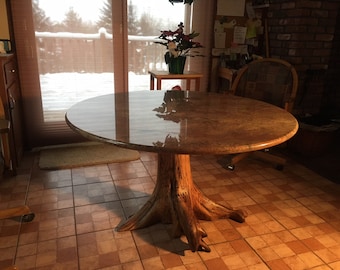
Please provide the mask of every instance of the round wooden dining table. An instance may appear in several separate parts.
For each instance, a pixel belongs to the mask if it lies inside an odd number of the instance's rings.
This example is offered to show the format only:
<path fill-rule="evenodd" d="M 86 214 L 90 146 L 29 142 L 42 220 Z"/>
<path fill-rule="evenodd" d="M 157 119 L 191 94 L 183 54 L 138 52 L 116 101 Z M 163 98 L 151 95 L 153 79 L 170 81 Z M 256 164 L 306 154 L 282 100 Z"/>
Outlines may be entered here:
<path fill-rule="evenodd" d="M 156 185 L 152 194 L 147 202 L 135 214 L 123 221 L 117 226 L 118 231 L 132 230 L 145 227 L 159 222 L 166 223 L 172 223 L 174 228 L 174 237 L 178 237 L 184 234 L 187 238 L 189 246 L 192 251 L 210 251 L 210 247 L 203 241 L 207 234 L 200 225 L 199 220 L 214 220 L 224 218 L 229 218 L 238 222 L 244 222 L 246 215 L 244 210 L 216 203 L 204 195 L 195 184 L 192 178 L 190 162 L 190 155 L 215 154 L 219 155 L 241 153 L 263 149 L 277 145 L 291 138 L 298 131 L 298 122 L 290 113 L 278 107 L 257 100 L 222 94 L 184 91 L 137 91 L 126 93 L 118 93 L 95 97 L 80 102 L 70 108 L 65 115 L 66 122 L 74 131 L 91 140 L 99 141 L 134 150 L 154 152 L 158 153 L 158 168 Z"/>

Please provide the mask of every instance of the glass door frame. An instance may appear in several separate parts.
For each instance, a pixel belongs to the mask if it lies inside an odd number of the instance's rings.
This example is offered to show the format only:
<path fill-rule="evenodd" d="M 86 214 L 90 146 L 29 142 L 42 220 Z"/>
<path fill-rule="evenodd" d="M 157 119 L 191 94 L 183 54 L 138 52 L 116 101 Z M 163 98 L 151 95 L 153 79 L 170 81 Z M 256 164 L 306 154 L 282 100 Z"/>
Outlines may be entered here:
<path fill-rule="evenodd" d="M 42 100 L 39 76 L 39 69 L 36 49 L 36 39 L 34 29 L 32 4 L 32 0 L 6 0 L 11 10 L 14 38 L 13 43 L 16 48 L 16 52 L 19 68 L 19 74 L 21 85 L 21 91 L 23 103 L 23 117 L 25 125 L 24 129 L 25 145 L 29 148 L 58 144 L 77 142 L 84 140 L 81 136 L 77 134 L 68 127 L 65 121 L 44 122 Z M 114 86 L 114 92 L 126 92 L 129 90 L 128 79 L 128 0 L 112 0 L 112 6 L 115 7 L 112 11 L 113 53 Z M 187 10 L 184 22 L 191 27 L 191 19 L 189 10 Z M 192 6 L 185 5 L 186 10 Z"/>
<path fill-rule="evenodd" d="M 77 134 L 68 127 L 65 121 L 47 122 L 44 121 L 41 91 L 39 76 L 39 71 L 36 48 L 36 40 L 33 19 L 32 0 L 6 0 L 6 3 L 10 10 L 12 15 L 13 35 L 13 43 L 16 49 L 15 52 L 19 67 L 19 74 L 21 87 L 23 114 L 25 146 L 30 149 L 36 147 L 57 144 L 62 144 L 82 141 L 85 139 Z M 112 4 L 115 8 L 112 11 L 113 43 L 114 51 L 113 49 L 114 61 L 119 64 L 114 64 L 115 84 L 114 91 L 121 92 L 128 91 L 127 36 L 127 0 L 112 0 Z"/>
<path fill-rule="evenodd" d="M 112 23 L 113 43 L 114 67 L 114 71 L 115 77 L 114 84 L 115 92 L 128 92 L 128 35 L 127 26 L 128 22 L 127 7 L 127 0 L 112 0 L 112 6 L 115 7 L 112 11 Z"/>

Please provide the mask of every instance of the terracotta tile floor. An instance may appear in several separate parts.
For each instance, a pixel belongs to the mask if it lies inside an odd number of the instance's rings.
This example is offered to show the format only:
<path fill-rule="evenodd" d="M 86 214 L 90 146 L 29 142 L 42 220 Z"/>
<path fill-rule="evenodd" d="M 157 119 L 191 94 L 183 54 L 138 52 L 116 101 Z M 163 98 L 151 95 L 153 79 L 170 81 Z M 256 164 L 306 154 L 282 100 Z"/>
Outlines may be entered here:
<path fill-rule="evenodd" d="M 243 207 L 249 213 L 245 223 L 240 224 L 230 220 L 200 221 L 208 235 L 206 241 L 212 249 L 210 253 L 199 252 L 193 253 L 188 248 L 185 236 L 175 240 L 171 236 L 171 225 L 158 224 L 147 228 L 129 232 L 116 232 L 115 228 L 120 221 L 136 211 L 147 199 L 154 187 L 157 157 L 153 154 L 143 152 L 139 161 L 54 171 L 43 171 L 38 169 L 38 155 L 27 153 L 16 176 L 2 179 L 0 183 L 0 208 L 13 207 L 26 202 L 35 213 L 36 217 L 32 222 L 20 224 L 16 219 L 0 220 L 0 269 L 14 263 L 21 269 L 137 269 L 179 269 L 211 269 L 215 270 L 232 269 L 295 269 L 340 269 L 340 186 L 333 183 L 319 176 L 298 164 L 289 161 L 283 171 L 276 171 L 270 164 L 252 159 L 242 161 L 234 171 L 228 171 L 220 167 L 215 156 L 195 156 L 191 159 L 194 180 L 207 196 L 222 204 L 228 203 L 236 207 Z"/>

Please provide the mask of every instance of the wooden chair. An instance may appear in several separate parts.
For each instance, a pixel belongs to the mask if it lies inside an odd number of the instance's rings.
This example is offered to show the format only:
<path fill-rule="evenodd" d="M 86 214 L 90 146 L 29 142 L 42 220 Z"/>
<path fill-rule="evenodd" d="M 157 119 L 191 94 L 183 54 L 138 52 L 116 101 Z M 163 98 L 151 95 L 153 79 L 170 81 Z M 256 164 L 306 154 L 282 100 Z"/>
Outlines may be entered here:
<path fill-rule="evenodd" d="M 264 101 L 283 108 L 289 112 L 292 112 L 298 86 L 298 77 L 295 68 L 288 62 L 280 59 L 268 58 L 263 58 L 265 59 L 256 60 L 246 65 L 239 70 L 231 88 L 231 93 L 238 96 L 246 97 Z M 265 160 L 276 164 L 277 169 L 282 169 L 286 161 L 284 158 L 273 155 L 268 152 L 268 148 L 263 151 L 259 151 L 234 155 L 229 160 L 227 167 L 232 170 L 234 169 L 236 163 L 242 160 L 250 154 L 254 154 L 258 157 Z"/>
<path fill-rule="evenodd" d="M 34 213 L 32 213 L 29 207 L 25 205 L 20 206 L 11 208 L 3 209 L 0 210 L 0 220 L 5 219 L 15 218 L 17 217 L 21 218 L 21 221 L 24 222 L 29 222 L 33 220 L 35 216 Z"/>
<path fill-rule="evenodd" d="M 222 67 L 221 66 L 218 70 L 218 74 L 217 75 L 219 79 L 218 84 L 218 90 L 219 92 L 230 91 L 235 76 L 236 70 L 231 69 Z M 223 82 L 227 80 L 228 82 L 228 89 L 225 88 Z"/>

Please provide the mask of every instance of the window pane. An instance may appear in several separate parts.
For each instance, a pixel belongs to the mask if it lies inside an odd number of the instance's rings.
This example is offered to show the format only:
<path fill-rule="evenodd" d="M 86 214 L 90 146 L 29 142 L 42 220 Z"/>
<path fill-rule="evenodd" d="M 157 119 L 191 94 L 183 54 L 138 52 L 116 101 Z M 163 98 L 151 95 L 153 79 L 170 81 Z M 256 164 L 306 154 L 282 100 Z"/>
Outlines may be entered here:
<path fill-rule="evenodd" d="M 129 40 L 128 44 L 129 64 L 129 91 L 134 91 L 150 89 L 150 79 L 148 73 L 149 70 L 168 70 L 164 60 L 164 55 L 166 51 L 166 47 L 154 43 L 155 38 L 159 36 L 161 30 L 176 30 L 179 23 L 184 22 L 185 10 L 185 5 L 182 3 L 172 5 L 169 1 L 151 0 L 146 1 L 134 0 L 128 0 L 128 30 Z M 174 80 L 165 80 L 162 84 L 162 89 L 169 89 L 173 86 L 180 83 L 180 81 Z"/>
<path fill-rule="evenodd" d="M 102 94 L 114 92 L 113 59 L 113 52 L 111 27 L 111 0 L 60 0 L 56 1 L 50 0 L 34 0 L 33 7 L 39 68 L 42 100 L 44 116 L 44 121 L 63 121 L 66 110 L 75 103 L 87 98 Z"/>

